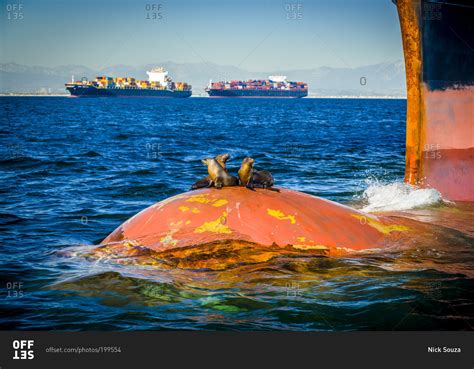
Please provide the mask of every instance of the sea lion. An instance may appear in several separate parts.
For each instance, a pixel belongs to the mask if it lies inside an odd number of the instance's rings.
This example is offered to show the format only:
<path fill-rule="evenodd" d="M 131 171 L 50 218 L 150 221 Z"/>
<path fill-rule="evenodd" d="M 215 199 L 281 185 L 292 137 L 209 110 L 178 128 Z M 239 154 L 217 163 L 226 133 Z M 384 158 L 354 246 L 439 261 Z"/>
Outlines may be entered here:
<path fill-rule="evenodd" d="M 255 161 L 253 158 L 249 157 L 245 157 L 242 162 L 241 166 L 238 172 L 238 175 L 240 182 L 241 185 L 247 187 L 251 184 L 251 182 L 253 171 L 253 165 Z"/>
<path fill-rule="evenodd" d="M 249 157 L 243 158 L 243 160 L 240 168 L 238 172 L 239 179 L 241 185 L 251 189 L 256 188 L 266 188 L 268 189 L 274 185 L 274 180 L 272 174 L 268 171 L 264 170 L 258 171 L 254 170 L 253 166 L 255 162 L 254 158 Z"/>
<path fill-rule="evenodd" d="M 216 156 L 215 159 L 221 166 L 225 171 L 227 171 L 226 167 L 226 163 L 230 156 L 228 153 L 224 153 Z"/>
<path fill-rule="evenodd" d="M 239 186 L 239 180 L 238 178 L 228 174 L 219 163 L 215 158 L 207 158 L 202 160 L 203 164 L 208 166 L 208 170 L 209 176 L 211 180 L 211 186 L 213 185 L 219 189 L 226 186 Z"/>
<path fill-rule="evenodd" d="M 200 188 L 211 187 L 212 185 L 212 181 L 209 175 L 201 179 L 196 182 L 191 186 L 191 190 L 199 189 Z M 218 155 L 214 158 L 227 173 L 226 165 L 226 162 L 230 157 L 231 156 L 227 153 L 223 154 Z"/>

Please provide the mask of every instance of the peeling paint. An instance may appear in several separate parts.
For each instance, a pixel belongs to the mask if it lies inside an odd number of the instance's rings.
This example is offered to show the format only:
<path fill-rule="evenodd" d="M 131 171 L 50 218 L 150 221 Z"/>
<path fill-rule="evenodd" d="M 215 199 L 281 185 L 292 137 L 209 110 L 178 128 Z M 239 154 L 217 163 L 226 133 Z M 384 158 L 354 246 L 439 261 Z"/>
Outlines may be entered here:
<path fill-rule="evenodd" d="M 359 220 L 360 221 L 364 220 L 366 224 L 380 232 L 384 234 L 389 234 L 392 232 L 397 231 L 401 232 L 411 230 L 407 227 L 402 225 L 392 224 L 394 225 L 385 225 L 382 223 L 374 219 L 370 218 L 369 217 L 357 214 L 351 214 L 351 216 Z"/>
<path fill-rule="evenodd" d="M 215 201 L 214 201 L 212 205 L 212 206 L 216 207 L 220 207 L 225 205 L 229 202 L 225 199 L 219 199 Z"/>
<path fill-rule="evenodd" d="M 210 202 L 212 202 L 212 200 L 208 198 L 208 194 L 198 194 L 196 195 L 191 196 L 185 201 L 188 202 L 196 202 L 206 204 Z"/>
<path fill-rule="evenodd" d="M 166 245 L 170 245 L 176 246 L 178 242 L 177 240 L 173 239 L 172 235 L 170 234 L 169 234 L 159 240 L 161 241 L 160 242 Z"/>
<path fill-rule="evenodd" d="M 214 221 L 205 222 L 200 226 L 195 229 L 194 233 L 201 233 L 208 232 L 224 234 L 231 234 L 232 232 L 230 228 L 227 225 L 223 224 L 223 219 L 226 220 L 227 216 L 227 212 L 224 212 L 219 218 Z"/>
<path fill-rule="evenodd" d="M 329 250 L 329 247 L 324 245 L 314 245 L 300 244 L 291 245 L 293 246 L 293 248 L 301 250 Z"/>
<path fill-rule="evenodd" d="M 269 215 L 279 220 L 290 220 L 291 225 L 292 224 L 295 224 L 296 222 L 295 216 L 291 215 L 286 215 L 282 212 L 280 210 L 268 209 L 267 210 L 268 215 Z"/>
<path fill-rule="evenodd" d="M 127 247 L 133 247 L 140 246 L 140 245 L 137 241 L 133 240 L 124 240 L 122 244 Z"/>

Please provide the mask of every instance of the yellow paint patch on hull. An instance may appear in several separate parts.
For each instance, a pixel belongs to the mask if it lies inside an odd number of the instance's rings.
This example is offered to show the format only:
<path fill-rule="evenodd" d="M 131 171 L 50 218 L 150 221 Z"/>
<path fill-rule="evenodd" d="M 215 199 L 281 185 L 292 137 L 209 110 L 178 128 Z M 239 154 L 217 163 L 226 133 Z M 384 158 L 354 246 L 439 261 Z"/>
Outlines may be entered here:
<path fill-rule="evenodd" d="M 187 202 L 196 202 L 206 204 L 210 202 L 212 202 L 212 200 L 208 198 L 208 194 L 196 194 L 198 195 L 193 195 L 189 197 L 186 201 Z"/>
<path fill-rule="evenodd" d="M 366 224 L 380 232 L 386 235 L 391 233 L 392 232 L 402 232 L 411 230 L 408 227 L 401 225 L 394 224 L 390 225 L 386 225 L 378 221 L 368 217 L 362 215 L 356 214 L 351 214 L 351 216 L 357 219 L 361 222 L 361 226 Z"/>
<path fill-rule="evenodd" d="M 173 238 L 171 234 L 169 234 L 159 240 L 161 241 L 160 242 L 166 245 L 170 245 L 175 246 L 177 245 L 178 241 L 174 239 Z"/>
<path fill-rule="evenodd" d="M 300 244 L 291 245 L 293 246 L 293 248 L 301 250 L 329 250 L 329 247 L 322 245 L 314 245 Z"/>
<path fill-rule="evenodd" d="M 224 212 L 221 217 L 213 221 L 206 222 L 204 223 L 200 226 L 195 229 L 194 233 L 200 233 L 209 232 L 223 234 L 231 234 L 232 232 L 230 228 L 226 225 L 224 224 L 227 218 L 227 212 Z"/>
<path fill-rule="evenodd" d="M 215 201 L 214 201 L 212 205 L 212 206 L 216 207 L 220 207 L 225 205 L 229 203 L 228 202 L 226 199 L 219 199 Z"/>
<path fill-rule="evenodd" d="M 295 216 L 293 215 L 286 215 L 282 212 L 280 210 L 268 209 L 267 210 L 267 214 L 279 220 L 289 220 L 291 224 L 295 224 L 296 222 Z"/>

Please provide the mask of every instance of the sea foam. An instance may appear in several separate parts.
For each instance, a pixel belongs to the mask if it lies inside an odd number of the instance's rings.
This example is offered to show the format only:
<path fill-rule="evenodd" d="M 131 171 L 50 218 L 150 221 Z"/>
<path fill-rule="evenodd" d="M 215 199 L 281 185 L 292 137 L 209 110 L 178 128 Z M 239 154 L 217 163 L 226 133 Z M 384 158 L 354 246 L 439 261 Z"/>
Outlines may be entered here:
<path fill-rule="evenodd" d="M 366 206 L 362 210 L 367 212 L 388 211 L 398 211 L 407 210 L 435 205 L 443 202 L 442 196 L 436 189 L 430 188 L 419 188 L 403 182 L 397 182 L 386 184 L 378 182 L 369 184 L 368 188 L 363 192 L 363 197 L 366 202 Z"/>

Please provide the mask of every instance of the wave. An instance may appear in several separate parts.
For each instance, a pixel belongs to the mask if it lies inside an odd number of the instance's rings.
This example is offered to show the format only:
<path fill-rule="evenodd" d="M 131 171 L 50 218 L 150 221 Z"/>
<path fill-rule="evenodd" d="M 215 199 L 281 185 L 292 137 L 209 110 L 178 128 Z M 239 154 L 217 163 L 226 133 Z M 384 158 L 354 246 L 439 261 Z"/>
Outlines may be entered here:
<path fill-rule="evenodd" d="M 367 205 L 361 209 L 366 212 L 389 211 L 400 211 L 442 204 L 443 200 L 441 195 L 435 188 L 419 188 L 403 182 L 397 182 L 386 184 L 376 182 L 369 185 L 362 195 Z"/>
<path fill-rule="evenodd" d="M 33 165 L 40 163 L 43 163 L 43 160 L 36 158 L 35 158 L 28 156 L 11 156 L 13 157 L 8 157 L 0 159 L 0 166 L 7 165 L 30 164 Z"/>
<path fill-rule="evenodd" d="M 26 219 L 17 216 L 13 214 L 5 213 L 0 213 L 0 225 L 6 225 L 15 224 L 23 221 Z"/>
<path fill-rule="evenodd" d="M 102 157 L 102 155 L 92 150 L 90 150 L 85 153 L 80 154 L 80 156 L 87 157 Z"/>

